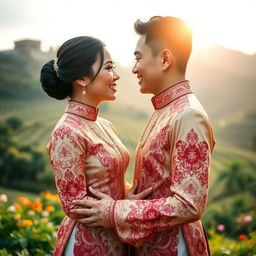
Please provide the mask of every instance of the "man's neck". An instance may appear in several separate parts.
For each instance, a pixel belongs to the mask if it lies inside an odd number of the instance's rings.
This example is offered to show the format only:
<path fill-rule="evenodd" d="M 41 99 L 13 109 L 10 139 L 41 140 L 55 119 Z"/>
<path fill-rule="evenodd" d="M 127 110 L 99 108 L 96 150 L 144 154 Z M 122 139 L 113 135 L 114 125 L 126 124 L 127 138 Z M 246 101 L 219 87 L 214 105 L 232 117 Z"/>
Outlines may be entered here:
<path fill-rule="evenodd" d="M 159 90 L 158 90 L 153 94 L 156 95 L 160 93 L 170 87 L 182 81 L 186 80 L 185 74 L 174 74 L 176 75 L 171 75 L 167 77 L 162 81 L 160 87 L 159 85 Z"/>

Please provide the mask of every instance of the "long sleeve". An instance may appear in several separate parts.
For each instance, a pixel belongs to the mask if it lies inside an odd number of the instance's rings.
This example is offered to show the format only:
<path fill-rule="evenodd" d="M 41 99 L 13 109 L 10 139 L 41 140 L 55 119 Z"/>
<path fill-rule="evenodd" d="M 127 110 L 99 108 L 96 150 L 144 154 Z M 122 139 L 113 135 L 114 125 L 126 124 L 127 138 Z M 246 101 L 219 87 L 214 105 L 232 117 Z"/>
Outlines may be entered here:
<path fill-rule="evenodd" d="M 86 147 L 85 142 L 79 135 L 77 131 L 72 127 L 63 124 L 56 129 L 55 129 L 53 133 L 50 141 L 48 147 L 48 152 L 50 160 L 54 174 L 58 193 L 60 197 L 61 202 L 64 212 L 71 218 L 75 218 L 79 217 L 69 212 L 72 207 L 72 201 L 76 199 L 83 199 L 86 195 L 86 188 L 85 165 Z"/>
<path fill-rule="evenodd" d="M 112 218 L 112 222 L 120 239 L 137 247 L 149 240 L 157 233 L 171 228 L 177 225 L 180 225 L 195 221 L 200 219 L 206 206 L 208 187 L 208 180 L 210 160 L 210 155 L 214 145 L 214 141 L 211 127 L 206 117 L 200 112 L 190 109 L 178 114 L 174 120 L 170 125 L 169 136 L 170 172 L 171 179 L 170 192 L 170 196 L 166 198 L 155 199 L 151 200 L 122 200 L 116 201 L 111 213 Z"/>

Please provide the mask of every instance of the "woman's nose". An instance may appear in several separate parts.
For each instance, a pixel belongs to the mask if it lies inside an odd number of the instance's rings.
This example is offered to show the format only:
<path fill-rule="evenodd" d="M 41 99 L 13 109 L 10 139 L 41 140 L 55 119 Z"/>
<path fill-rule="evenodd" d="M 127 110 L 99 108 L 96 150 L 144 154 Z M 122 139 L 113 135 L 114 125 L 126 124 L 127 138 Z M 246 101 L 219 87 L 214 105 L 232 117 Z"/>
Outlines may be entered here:
<path fill-rule="evenodd" d="M 132 70 L 132 73 L 135 74 L 138 72 L 137 65 L 137 63 L 135 63 Z"/>

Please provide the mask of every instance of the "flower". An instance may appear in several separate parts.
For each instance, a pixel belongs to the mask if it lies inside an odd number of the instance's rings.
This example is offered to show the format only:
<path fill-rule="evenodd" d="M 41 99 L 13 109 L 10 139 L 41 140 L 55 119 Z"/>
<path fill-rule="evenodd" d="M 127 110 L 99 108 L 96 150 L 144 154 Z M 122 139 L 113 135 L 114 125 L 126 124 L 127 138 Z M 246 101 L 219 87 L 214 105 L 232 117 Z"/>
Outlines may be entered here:
<path fill-rule="evenodd" d="M 35 215 L 35 212 L 33 210 L 29 210 L 27 213 L 28 215 L 33 216 Z"/>
<path fill-rule="evenodd" d="M 15 224 L 19 227 L 26 227 L 27 226 L 28 227 L 33 225 L 33 222 L 31 220 L 27 219 L 19 221 Z"/>
<path fill-rule="evenodd" d="M 21 215 L 20 213 L 16 213 L 14 216 L 14 219 L 18 219 L 22 216 Z"/>
<path fill-rule="evenodd" d="M 219 224 L 218 226 L 217 224 L 217 229 L 218 231 L 222 231 L 225 230 L 225 226 L 223 224 Z"/>
<path fill-rule="evenodd" d="M 7 195 L 5 194 L 1 194 L 0 197 L 0 202 L 2 202 L 6 203 L 8 200 Z"/>
<path fill-rule="evenodd" d="M 37 201 L 32 204 L 32 208 L 37 211 L 41 211 L 42 209 L 42 203 L 38 201 Z"/>
<path fill-rule="evenodd" d="M 54 211 L 55 209 L 55 207 L 51 206 L 46 206 L 46 209 L 45 210 L 49 212 L 49 213 Z"/>
<path fill-rule="evenodd" d="M 14 205 L 10 205 L 8 208 L 8 211 L 15 212 L 16 210 L 16 209 Z"/>
<path fill-rule="evenodd" d="M 26 206 L 30 206 L 31 204 L 31 202 L 28 198 L 24 197 L 21 197 L 17 198 L 17 201 L 22 203 Z"/>
<path fill-rule="evenodd" d="M 239 237 L 240 240 L 244 240 L 247 239 L 247 236 L 243 234 L 242 233 Z"/>
<path fill-rule="evenodd" d="M 17 211 L 22 211 L 22 208 L 20 204 L 15 203 L 14 205 Z"/>
<path fill-rule="evenodd" d="M 41 222 L 45 223 L 49 220 L 47 218 L 43 218 L 42 217 Z"/>
<path fill-rule="evenodd" d="M 244 222 L 251 222 L 253 218 L 251 217 L 253 216 L 248 215 L 243 218 Z"/>
<path fill-rule="evenodd" d="M 45 211 L 42 212 L 42 216 L 44 217 L 48 217 L 49 216 L 49 212 L 45 210 Z"/>

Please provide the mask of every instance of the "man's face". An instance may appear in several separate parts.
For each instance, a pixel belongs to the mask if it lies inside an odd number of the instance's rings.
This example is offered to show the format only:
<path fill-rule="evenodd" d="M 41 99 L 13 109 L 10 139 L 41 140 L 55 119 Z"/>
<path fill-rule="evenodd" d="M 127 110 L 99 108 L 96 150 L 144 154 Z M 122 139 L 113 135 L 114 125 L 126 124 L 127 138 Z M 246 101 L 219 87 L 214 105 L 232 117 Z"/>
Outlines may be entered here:
<path fill-rule="evenodd" d="M 158 91 L 159 84 L 161 77 L 161 60 L 158 55 L 154 56 L 153 57 L 151 48 L 146 44 L 145 43 L 145 35 L 141 36 L 137 43 L 137 45 L 134 53 L 136 61 L 132 71 L 135 75 L 136 74 L 139 81 L 140 89 L 141 93 L 149 93 L 156 94 Z"/>

